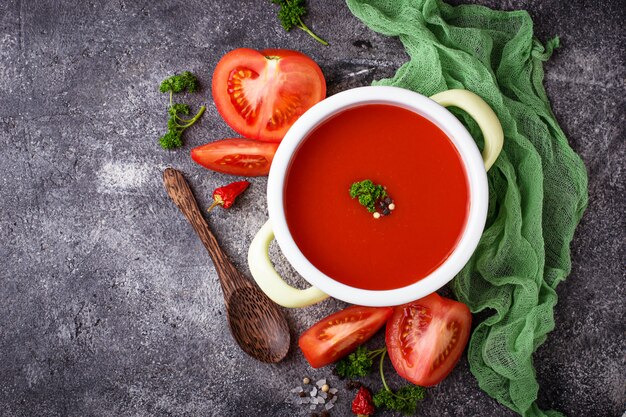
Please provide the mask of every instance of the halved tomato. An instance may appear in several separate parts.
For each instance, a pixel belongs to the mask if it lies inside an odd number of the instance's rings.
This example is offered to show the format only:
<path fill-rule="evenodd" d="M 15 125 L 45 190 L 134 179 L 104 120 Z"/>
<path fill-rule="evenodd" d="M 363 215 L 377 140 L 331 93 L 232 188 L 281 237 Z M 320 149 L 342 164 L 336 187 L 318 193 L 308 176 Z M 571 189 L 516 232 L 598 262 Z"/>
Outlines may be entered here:
<path fill-rule="evenodd" d="M 209 143 L 192 149 L 191 154 L 192 159 L 197 163 L 209 169 L 228 174 L 246 176 L 262 176 L 268 174 L 275 153 L 278 147 L 278 143 L 272 143 L 262 142 L 239 138 L 230 138 Z"/>
<path fill-rule="evenodd" d="M 245 48 L 238 48 L 224 55 L 214 70 L 212 84 L 212 93 L 217 109 L 227 123 L 240 134 L 248 138 L 276 142 L 280 141 L 296 119 L 312 106 L 323 99 L 326 94 L 326 86 L 324 77 L 318 65 L 307 56 L 297 51 L 276 49 L 269 49 L 261 51 Z"/>
<path fill-rule="evenodd" d="M 305 357 L 313 368 L 323 367 L 344 357 L 368 340 L 382 327 L 393 312 L 392 307 L 373 307 L 351 306 L 321 320 L 303 333 L 300 337 L 298 343 Z"/>
<path fill-rule="evenodd" d="M 424 386 L 436 385 L 448 375 L 460 358 L 469 338 L 471 323 L 471 313 L 465 304 L 445 298 L 434 293 L 419 300 L 394 308 L 394 313 L 387 324 L 386 333 L 386 343 L 389 356 L 394 367 L 400 376 L 417 385 Z"/>

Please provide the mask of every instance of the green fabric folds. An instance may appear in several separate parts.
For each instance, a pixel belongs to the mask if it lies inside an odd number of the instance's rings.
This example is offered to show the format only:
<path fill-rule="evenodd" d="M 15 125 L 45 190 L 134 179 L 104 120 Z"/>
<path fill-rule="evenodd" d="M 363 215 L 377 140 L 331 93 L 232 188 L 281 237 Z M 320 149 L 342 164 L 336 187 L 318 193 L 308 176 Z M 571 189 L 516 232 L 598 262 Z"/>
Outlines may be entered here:
<path fill-rule="evenodd" d="M 350 10 L 373 30 L 389 36 L 398 36 L 410 58 L 392 78 L 378 81 L 374 84 L 399 86 L 427 95 L 454 88 L 467 89 L 480 95 L 497 113 L 505 133 L 503 152 L 489 173 L 490 202 L 486 228 L 479 245 L 471 260 L 453 282 L 453 288 L 459 300 L 467 304 L 474 313 L 484 311 L 487 318 L 477 325 L 469 343 L 468 356 L 471 369 L 481 388 L 501 403 L 524 416 L 559 416 L 555 411 L 542 412 L 536 404 L 538 389 L 532 355 L 554 327 L 553 310 L 557 302 L 555 288 L 571 271 L 569 247 L 575 229 L 587 204 L 587 176 L 583 163 L 570 147 L 552 112 L 543 85 L 543 62 L 549 58 L 559 39 L 550 40 L 545 47 L 533 35 L 533 22 L 526 11 L 502 12 L 475 5 L 451 6 L 436 0 L 347 0 Z M 482 148 L 482 138 L 476 123 L 460 110 L 454 110 Z"/>

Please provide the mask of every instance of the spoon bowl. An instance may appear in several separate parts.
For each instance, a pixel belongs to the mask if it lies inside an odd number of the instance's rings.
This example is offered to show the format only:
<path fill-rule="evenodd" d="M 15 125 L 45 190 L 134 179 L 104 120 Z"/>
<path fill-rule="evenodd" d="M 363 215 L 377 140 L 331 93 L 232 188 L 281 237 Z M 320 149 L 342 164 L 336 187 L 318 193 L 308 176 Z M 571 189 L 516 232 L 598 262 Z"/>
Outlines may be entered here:
<path fill-rule="evenodd" d="M 232 336 L 244 351 L 251 356 L 263 362 L 274 363 L 281 361 L 288 353 L 290 342 L 290 335 L 287 322 L 282 312 L 276 304 L 272 301 L 234 266 L 220 247 L 198 207 L 197 203 L 189 186 L 181 172 L 168 167 L 163 174 L 164 185 L 169 196 L 183 213 L 198 235 L 210 255 L 217 272 L 223 292 L 227 314 L 227 318 Z"/>
<path fill-rule="evenodd" d="M 265 298 L 273 304 L 269 298 L 257 288 L 247 287 L 240 288 L 233 292 L 227 304 L 227 314 L 232 335 L 245 352 L 263 362 L 272 363 L 278 362 L 284 358 L 288 352 L 290 341 L 289 329 L 285 318 L 277 308 L 263 308 L 270 305 L 265 302 Z M 264 328 L 262 332 L 258 330 Z"/>

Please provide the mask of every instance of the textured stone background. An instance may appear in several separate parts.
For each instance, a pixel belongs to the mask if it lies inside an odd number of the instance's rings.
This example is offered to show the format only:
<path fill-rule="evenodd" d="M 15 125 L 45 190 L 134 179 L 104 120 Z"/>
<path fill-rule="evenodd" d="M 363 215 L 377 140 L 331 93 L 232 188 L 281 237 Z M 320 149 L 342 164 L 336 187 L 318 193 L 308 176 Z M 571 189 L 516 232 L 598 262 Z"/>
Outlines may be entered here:
<path fill-rule="evenodd" d="M 157 92 L 159 80 L 176 71 L 193 70 L 206 88 L 216 61 L 228 50 L 238 47 L 299 49 L 313 57 L 325 71 L 330 94 L 391 75 L 406 57 L 398 41 L 374 34 L 354 18 L 341 1 L 311 0 L 307 22 L 333 46 L 324 48 L 299 31 L 284 33 L 276 18 L 276 9 L 263 1 L 132 1 L 4 0 L 0 2 L 0 372 L 0 416 L 104 416 L 117 415 L 262 416 L 306 416 L 309 411 L 282 402 L 304 375 L 333 379 L 327 370 L 310 370 L 294 344 L 285 362 L 266 366 L 247 357 L 233 343 L 224 318 L 224 308 L 214 268 L 193 231 L 167 197 L 160 182 L 162 169 L 171 165 L 184 171 L 205 207 L 211 190 L 231 178 L 211 173 L 191 163 L 188 149 L 212 140 L 233 135 L 214 109 L 208 88 L 188 99 L 195 105 L 206 102 L 209 108 L 200 125 L 188 132 L 185 149 L 166 153 L 154 141 L 164 130 L 166 97 Z M 573 274 L 557 289 L 556 328 L 536 355 L 537 374 L 541 384 L 540 405 L 559 409 L 572 416 L 620 416 L 625 409 L 624 211 L 625 42 L 623 1 L 613 0 L 594 5 L 585 1 L 479 1 L 503 9 L 529 9 L 541 40 L 559 34 L 563 45 L 546 65 L 546 86 L 558 120 L 587 165 L 590 178 L 590 206 L 573 240 Z M 464 358 L 449 378 L 429 392 L 419 414 L 423 416 L 514 416 L 479 389 Z M 246 250 L 255 232 L 266 219 L 265 178 L 259 178 L 231 211 L 216 210 L 209 220 L 222 244 L 238 266 L 246 272 Z M 294 337 L 321 317 L 343 306 L 340 302 L 328 301 L 312 308 L 286 312 Z M 282 272 L 299 280 L 274 247 L 274 258 Z M 348 416 L 348 397 L 344 393 L 332 414 Z"/>

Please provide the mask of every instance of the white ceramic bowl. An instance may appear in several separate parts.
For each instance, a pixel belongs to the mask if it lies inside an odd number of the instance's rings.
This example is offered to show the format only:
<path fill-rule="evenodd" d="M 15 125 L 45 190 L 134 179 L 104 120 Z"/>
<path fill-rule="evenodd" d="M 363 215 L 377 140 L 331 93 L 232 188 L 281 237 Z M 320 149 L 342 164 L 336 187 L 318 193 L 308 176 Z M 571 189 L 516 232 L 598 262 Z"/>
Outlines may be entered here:
<path fill-rule="evenodd" d="M 453 278 L 468 261 L 476 248 L 484 228 L 488 205 L 488 189 L 486 173 L 497 157 L 502 147 L 503 134 L 499 121 L 489 106 L 475 94 L 465 90 L 449 90 L 429 98 L 409 90 L 393 87 L 374 86 L 351 89 L 332 96 L 315 105 L 302 115 L 289 130 L 280 145 L 273 160 L 269 176 L 267 194 L 269 215 L 270 219 L 253 240 L 248 256 L 251 273 L 263 291 L 278 304 L 289 307 L 302 307 L 319 301 L 329 296 L 354 304 L 369 306 L 387 306 L 403 304 L 423 297 L 439 289 Z M 294 241 L 287 224 L 284 208 L 284 196 L 285 180 L 291 159 L 301 143 L 312 130 L 332 116 L 347 109 L 366 104 L 385 104 L 397 106 L 410 110 L 428 119 L 445 132 L 460 154 L 469 184 L 469 212 L 465 228 L 455 249 L 439 267 L 427 276 L 409 286 L 388 290 L 369 290 L 348 286 L 321 272 L 302 253 Z M 286 284 L 274 270 L 267 252 L 274 233 L 283 254 L 298 273 L 314 287 L 301 291 Z M 485 139 L 485 147 L 482 155 L 466 128 L 443 106 L 455 106 L 464 109 L 479 123 Z"/>

